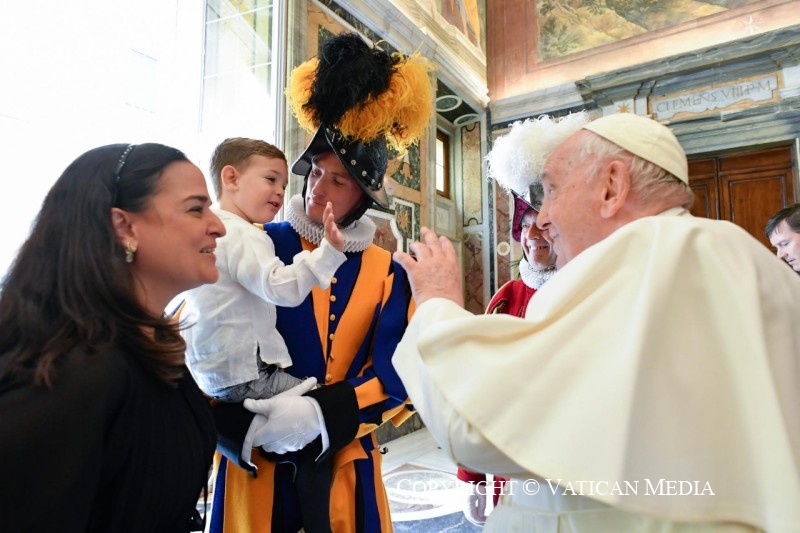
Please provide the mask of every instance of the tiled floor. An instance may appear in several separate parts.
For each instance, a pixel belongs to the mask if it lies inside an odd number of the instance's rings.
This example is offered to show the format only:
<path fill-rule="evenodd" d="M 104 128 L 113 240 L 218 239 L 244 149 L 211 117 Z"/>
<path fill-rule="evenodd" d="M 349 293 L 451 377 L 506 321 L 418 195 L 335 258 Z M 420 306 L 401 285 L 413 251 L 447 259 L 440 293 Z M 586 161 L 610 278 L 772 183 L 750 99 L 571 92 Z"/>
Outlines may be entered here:
<path fill-rule="evenodd" d="M 482 529 L 466 521 L 462 512 L 463 489 L 462 484 L 455 476 L 456 466 L 441 450 L 425 428 L 391 441 L 385 445 L 387 451 L 383 459 L 383 477 L 390 503 L 395 532 L 477 532 Z"/>

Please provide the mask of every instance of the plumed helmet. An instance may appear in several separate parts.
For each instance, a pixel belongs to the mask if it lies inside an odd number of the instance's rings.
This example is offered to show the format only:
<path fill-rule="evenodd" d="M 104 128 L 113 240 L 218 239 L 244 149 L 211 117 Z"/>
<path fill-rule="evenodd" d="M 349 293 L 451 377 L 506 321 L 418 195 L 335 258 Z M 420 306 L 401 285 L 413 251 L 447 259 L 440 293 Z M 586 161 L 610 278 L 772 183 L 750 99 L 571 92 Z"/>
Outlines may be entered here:
<path fill-rule="evenodd" d="M 368 142 L 349 139 L 332 126 L 320 126 L 303 153 L 292 165 L 292 172 L 299 175 L 307 176 L 312 166 L 313 157 L 321 153 L 332 150 L 350 174 L 373 202 L 383 209 L 389 209 L 389 200 L 383 188 L 383 180 L 388 164 L 388 151 L 385 143 L 378 139 Z"/>
<path fill-rule="evenodd" d="M 511 193 L 514 200 L 511 230 L 513 239 L 518 242 L 521 242 L 522 224 L 522 220 L 525 214 L 530 210 L 534 210 L 537 214 L 541 206 L 543 194 L 541 184 L 537 184 L 538 191 L 533 191 L 527 198 L 519 195 L 512 191 Z M 535 192 L 540 193 L 534 197 Z M 535 186 L 531 186 L 533 189 Z"/>
<path fill-rule="evenodd" d="M 292 71 L 286 93 L 292 110 L 301 127 L 315 135 L 292 167 L 292 173 L 308 176 L 314 156 L 329 150 L 333 151 L 370 200 L 360 211 L 358 218 L 373 204 L 388 211 L 389 202 L 383 187 L 390 151 L 402 156 L 427 128 L 432 113 L 434 97 L 430 74 L 433 69 L 429 61 L 417 53 L 409 56 L 398 53 L 390 54 L 377 47 L 371 47 L 356 33 L 343 33 L 328 39 L 323 45 L 320 55 L 301 64 Z"/>
<path fill-rule="evenodd" d="M 514 210 L 512 218 L 512 237 L 519 242 L 521 235 L 521 221 L 525 213 L 531 209 L 538 211 L 541 207 L 543 196 L 541 176 L 545 161 L 555 148 L 591 121 L 587 112 L 581 111 L 557 118 L 546 115 L 513 123 L 509 132 L 495 140 L 492 149 L 486 157 L 488 176 L 493 179 L 505 190 L 514 196 Z"/>

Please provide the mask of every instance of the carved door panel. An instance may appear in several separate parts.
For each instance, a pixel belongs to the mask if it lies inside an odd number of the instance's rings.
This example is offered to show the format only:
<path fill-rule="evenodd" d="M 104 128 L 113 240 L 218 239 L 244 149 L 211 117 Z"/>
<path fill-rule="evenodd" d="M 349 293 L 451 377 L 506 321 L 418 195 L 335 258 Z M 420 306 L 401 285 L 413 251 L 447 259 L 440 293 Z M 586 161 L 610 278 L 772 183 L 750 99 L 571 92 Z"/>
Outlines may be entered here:
<path fill-rule="evenodd" d="M 768 219 L 781 208 L 796 201 L 793 151 L 789 145 L 765 150 L 706 158 L 689 161 L 690 185 L 696 194 L 696 201 L 691 211 L 694 215 L 731 221 L 742 227 L 766 246 L 772 249 L 764 233 L 764 227 Z"/>
<path fill-rule="evenodd" d="M 689 170 L 690 176 L 690 186 L 695 194 L 695 202 L 690 212 L 696 216 L 714 219 L 718 219 L 719 208 L 718 207 L 716 158 L 709 158 L 690 162 Z"/>

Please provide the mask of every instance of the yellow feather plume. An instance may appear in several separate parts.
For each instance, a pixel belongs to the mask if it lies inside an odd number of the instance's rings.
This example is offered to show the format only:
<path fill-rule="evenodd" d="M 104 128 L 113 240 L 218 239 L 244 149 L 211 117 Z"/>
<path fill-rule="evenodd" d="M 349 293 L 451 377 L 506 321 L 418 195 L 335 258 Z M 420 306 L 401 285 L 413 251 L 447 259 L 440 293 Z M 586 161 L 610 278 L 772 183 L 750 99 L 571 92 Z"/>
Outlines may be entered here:
<path fill-rule="evenodd" d="M 430 61 L 418 54 L 407 56 L 396 52 L 395 55 L 399 60 L 390 78 L 388 89 L 378 96 L 348 110 L 336 126 L 344 136 L 368 142 L 384 136 L 388 147 L 402 154 L 423 135 L 426 129 L 433 110 L 434 94 L 430 75 L 435 69 Z M 311 97 L 318 60 L 314 58 L 303 63 L 292 71 L 285 95 L 300 126 L 308 132 L 315 132 L 320 125 L 313 117 L 313 110 L 304 107 Z"/>

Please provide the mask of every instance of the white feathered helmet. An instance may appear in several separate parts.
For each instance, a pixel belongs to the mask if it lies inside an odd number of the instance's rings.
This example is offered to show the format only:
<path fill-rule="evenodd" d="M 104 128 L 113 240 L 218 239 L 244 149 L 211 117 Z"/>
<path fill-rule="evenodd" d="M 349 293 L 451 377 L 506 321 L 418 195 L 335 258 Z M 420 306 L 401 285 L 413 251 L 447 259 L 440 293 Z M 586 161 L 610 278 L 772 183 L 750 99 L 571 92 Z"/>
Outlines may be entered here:
<path fill-rule="evenodd" d="M 516 241 L 520 241 L 521 233 L 521 219 L 528 210 L 532 209 L 538 212 L 541 206 L 543 191 L 541 184 L 541 173 L 546 159 L 555 148 L 590 121 L 589 114 L 585 110 L 557 118 L 546 115 L 515 122 L 511 126 L 509 132 L 495 140 L 492 149 L 486 156 L 488 177 L 495 180 L 502 188 L 513 195 L 515 200 L 512 221 L 512 236 Z"/>

